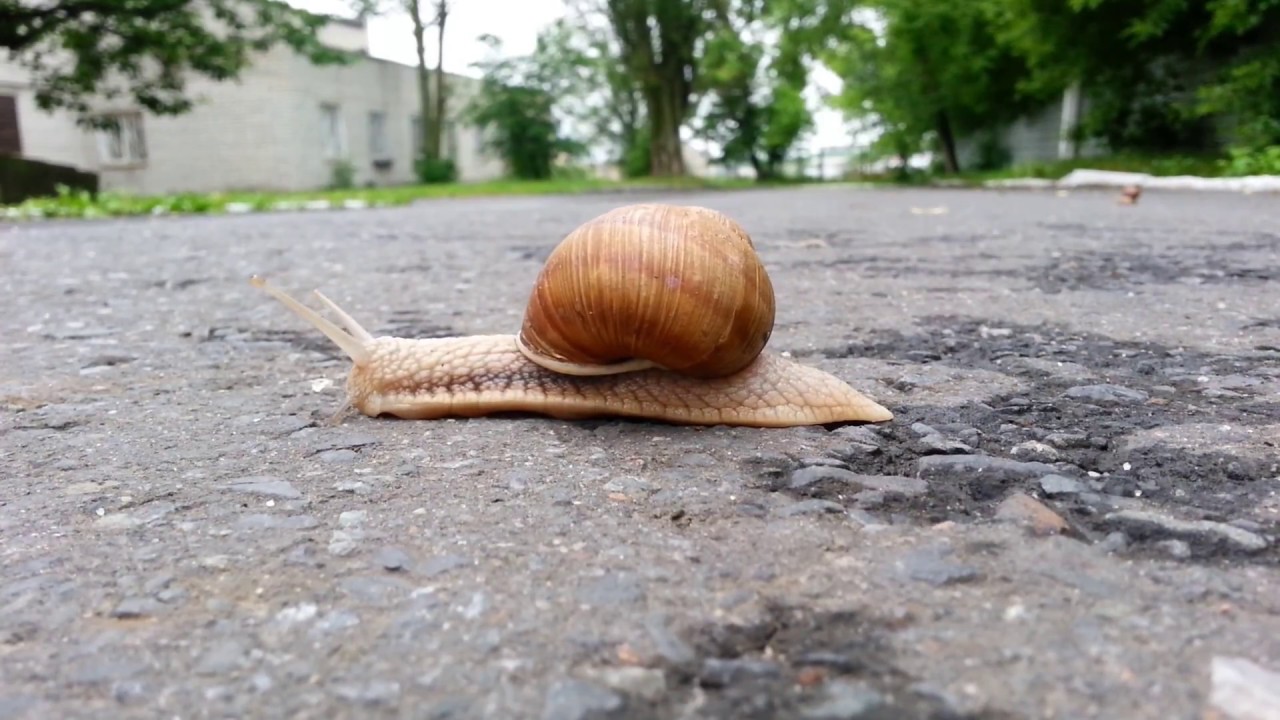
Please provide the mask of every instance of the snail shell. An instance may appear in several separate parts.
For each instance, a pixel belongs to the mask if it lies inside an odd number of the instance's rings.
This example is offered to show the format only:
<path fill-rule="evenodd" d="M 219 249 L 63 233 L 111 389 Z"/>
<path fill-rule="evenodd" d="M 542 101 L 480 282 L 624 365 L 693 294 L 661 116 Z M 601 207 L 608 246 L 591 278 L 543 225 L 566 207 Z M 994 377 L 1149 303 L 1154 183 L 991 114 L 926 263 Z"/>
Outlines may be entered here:
<path fill-rule="evenodd" d="M 638 203 L 611 210 L 577 227 L 552 251 L 536 279 L 516 342 L 523 355 L 549 370 L 572 375 L 604 375 L 657 367 L 693 377 L 724 377 L 743 370 L 755 360 L 770 339 L 776 314 L 773 286 L 746 230 L 726 215 L 708 208 Z"/>

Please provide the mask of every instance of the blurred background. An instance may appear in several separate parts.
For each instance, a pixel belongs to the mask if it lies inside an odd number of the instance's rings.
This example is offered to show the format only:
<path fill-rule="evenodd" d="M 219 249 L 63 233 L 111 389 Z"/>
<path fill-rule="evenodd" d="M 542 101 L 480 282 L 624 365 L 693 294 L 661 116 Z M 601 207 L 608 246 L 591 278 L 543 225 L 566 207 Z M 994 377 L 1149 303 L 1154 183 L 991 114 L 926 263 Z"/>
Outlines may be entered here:
<path fill-rule="evenodd" d="M 1280 3 L 1267 0 L 442 0 L 0 0 L 0 203 L 54 213 L 251 208 L 284 203 L 391 203 L 444 193 L 562 191 L 613 184 L 706 185 L 820 182 L 969 183 L 1004 177 L 1058 177 L 1078 167 L 1199 176 L 1280 174 Z"/>

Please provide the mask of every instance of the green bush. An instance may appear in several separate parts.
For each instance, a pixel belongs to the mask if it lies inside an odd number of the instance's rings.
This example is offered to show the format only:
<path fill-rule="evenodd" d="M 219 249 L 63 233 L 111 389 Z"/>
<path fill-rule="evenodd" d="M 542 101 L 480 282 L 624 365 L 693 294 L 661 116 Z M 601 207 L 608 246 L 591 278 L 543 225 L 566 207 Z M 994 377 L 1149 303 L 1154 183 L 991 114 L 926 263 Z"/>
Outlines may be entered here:
<path fill-rule="evenodd" d="M 436 158 L 420 157 L 415 164 L 416 173 L 420 181 L 427 184 L 451 183 L 456 181 L 457 175 L 457 168 L 453 160 L 446 158 Z"/>
<path fill-rule="evenodd" d="M 330 189 L 347 189 L 354 186 L 355 169 L 354 164 L 347 160 L 340 160 L 333 163 L 331 167 L 331 172 Z"/>
<path fill-rule="evenodd" d="M 1280 144 L 1256 149 L 1233 148 L 1229 152 L 1229 157 L 1225 162 L 1224 174 L 1235 176 L 1260 175 L 1280 175 Z"/>

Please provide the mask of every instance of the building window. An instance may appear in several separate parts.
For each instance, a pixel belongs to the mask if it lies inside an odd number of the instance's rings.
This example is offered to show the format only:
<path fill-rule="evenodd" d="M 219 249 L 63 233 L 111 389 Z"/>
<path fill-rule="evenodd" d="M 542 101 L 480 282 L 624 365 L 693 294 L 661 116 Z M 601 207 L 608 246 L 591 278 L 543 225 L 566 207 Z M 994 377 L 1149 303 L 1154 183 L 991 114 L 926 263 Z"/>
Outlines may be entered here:
<path fill-rule="evenodd" d="M 445 153 L 445 157 L 452 160 L 456 163 L 459 161 L 459 136 L 458 127 L 456 122 L 451 121 L 446 126 L 447 135 Z"/>
<path fill-rule="evenodd" d="M 11 95 L 0 95 L 0 155 L 21 155 L 22 148 L 20 128 L 17 111 L 16 98 Z"/>
<path fill-rule="evenodd" d="M 420 115 L 416 115 L 411 118 L 410 128 L 411 136 L 410 146 L 412 151 L 412 157 L 416 159 L 422 156 L 424 150 L 423 135 L 423 127 Z"/>
<path fill-rule="evenodd" d="M 345 127 L 339 106 L 331 103 L 323 103 L 321 109 L 325 147 L 324 148 L 325 157 L 329 159 L 338 159 L 346 156 L 346 146 Z"/>
<path fill-rule="evenodd" d="M 148 159 L 141 112 L 109 114 L 106 119 L 114 120 L 114 125 L 99 129 L 97 134 L 100 161 L 105 166 L 125 166 L 143 164 Z"/>
<path fill-rule="evenodd" d="M 390 152 L 386 130 L 386 114 L 379 111 L 374 111 L 369 114 L 369 148 L 371 159 L 376 161 L 390 158 Z"/>

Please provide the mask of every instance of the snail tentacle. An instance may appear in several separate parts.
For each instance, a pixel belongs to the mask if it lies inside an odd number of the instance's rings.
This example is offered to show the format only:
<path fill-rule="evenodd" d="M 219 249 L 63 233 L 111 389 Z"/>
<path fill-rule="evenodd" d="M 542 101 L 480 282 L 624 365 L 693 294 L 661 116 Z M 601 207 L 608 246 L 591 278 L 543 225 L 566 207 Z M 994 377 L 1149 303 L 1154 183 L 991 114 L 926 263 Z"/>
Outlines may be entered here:
<path fill-rule="evenodd" d="M 319 296 L 333 309 L 337 309 L 337 312 L 347 326 L 348 330 L 343 329 L 257 275 L 250 277 L 250 283 L 273 296 L 300 317 L 308 322 L 324 334 L 346 353 L 355 365 L 362 366 L 367 365 L 372 357 L 367 346 L 373 339 L 371 335 L 346 313 L 340 310 L 336 304 L 321 295 Z"/>

